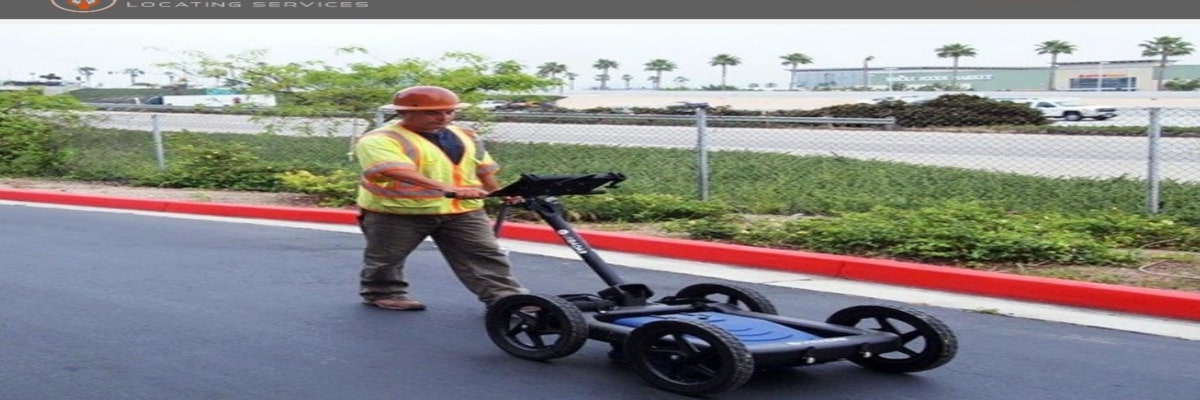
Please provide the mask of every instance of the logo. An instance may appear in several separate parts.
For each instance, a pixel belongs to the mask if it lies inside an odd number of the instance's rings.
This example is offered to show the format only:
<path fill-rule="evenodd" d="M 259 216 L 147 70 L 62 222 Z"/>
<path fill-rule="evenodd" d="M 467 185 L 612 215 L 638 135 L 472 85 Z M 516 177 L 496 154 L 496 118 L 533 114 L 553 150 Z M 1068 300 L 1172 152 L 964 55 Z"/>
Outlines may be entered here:
<path fill-rule="evenodd" d="M 560 235 L 572 250 L 581 255 L 588 253 L 586 246 L 578 239 L 572 235 L 568 230 L 564 229 L 556 230 L 556 234 Z"/>
<path fill-rule="evenodd" d="M 117 0 L 49 0 L 54 6 L 64 11 L 80 13 L 89 13 L 103 11 L 116 5 Z"/>

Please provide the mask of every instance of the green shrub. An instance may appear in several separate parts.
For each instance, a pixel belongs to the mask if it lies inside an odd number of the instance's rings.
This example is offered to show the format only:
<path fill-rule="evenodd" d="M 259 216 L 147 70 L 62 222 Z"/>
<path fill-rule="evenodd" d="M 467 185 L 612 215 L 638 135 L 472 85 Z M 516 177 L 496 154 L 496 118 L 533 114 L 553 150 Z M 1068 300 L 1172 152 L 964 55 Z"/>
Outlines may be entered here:
<path fill-rule="evenodd" d="M 56 138 L 54 126 L 45 121 L 27 116 L 0 114 L 0 175 L 29 176 L 55 176 L 61 174 L 63 164 L 69 156 L 63 147 L 62 141 Z"/>
<path fill-rule="evenodd" d="M 167 170 L 159 174 L 138 179 L 134 184 L 165 187 L 236 190 L 251 191 L 279 191 L 282 187 L 279 174 L 288 168 L 271 165 L 262 161 L 248 148 L 240 143 L 220 142 L 196 137 L 181 138 L 180 142 L 168 148 L 170 155 Z"/>
<path fill-rule="evenodd" d="M 1131 260 L 1128 254 L 1115 252 L 1103 241 L 1083 232 L 1059 229 L 1065 217 L 1052 214 L 1016 214 L 999 207 L 986 206 L 979 203 L 948 203 L 942 206 L 907 210 L 879 207 L 867 213 L 848 214 L 835 219 L 807 219 L 786 223 L 788 243 L 816 251 L 844 254 L 866 254 L 924 261 L 974 263 L 979 262 L 1030 262 L 1096 265 L 1125 263 Z"/>
<path fill-rule="evenodd" d="M 329 207 L 341 207 L 355 204 L 355 200 L 360 174 L 344 170 L 337 170 L 325 175 L 320 175 L 304 170 L 282 172 L 279 176 L 283 190 L 287 191 L 317 195 L 320 204 Z"/>
<path fill-rule="evenodd" d="M 947 203 L 941 206 L 907 210 L 880 206 L 868 212 L 846 214 L 836 218 L 812 218 L 760 221 L 740 224 L 729 220 L 672 223 L 668 229 L 686 232 L 690 237 L 701 239 L 726 239 L 748 245 L 789 248 L 836 254 L 850 254 L 911 260 L 925 262 L 974 264 L 990 262 L 1043 263 L 1097 265 L 1116 265 L 1133 261 L 1131 253 L 1114 251 L 1105 238 L 1094 236 L 1083 230 L 1067 229 L 1076 219 L 1054 214 L 1019 214 L 978 203 Z"/>
<path fill-rule="evenodd" d="M 68 136 L 79 127 L 78 123 L 79 117 L 71 112 L 88 108 L 72 97 L 61 95 L 43 95 L 40 89 L 31 88 L 26 90 L 0 91 L 0 175 L 33 176 L 61 176 L 63 163 L 71 156 L 65 145 L 69 141 Z"/>
<path fill-rule="evenodd" d="M 675 195 L 659 194 L 636 194 L 609 195 L 572 196 L 565 199 L 564 204 L 571 219 L 581 221 L 636 222 L 652 222 L 679 219 L 698 219 L 719 217 L 730 212 L 731 208 L 722 202 L 687 199 Z"/>
<path fill-rule="evenodd" d="M 1113 247 L 1123 248 L 1166 249 L 1190 251 L 1200 251 L 1200 228 L 1178 223 L 1170 218 L 1159 216 L 1150 217 L 1113 211 L 1093 213 L 1076 218 L 1058 220 L 1055 226 L 1059 229 L 1085 233 L 1102 241 Z"/>

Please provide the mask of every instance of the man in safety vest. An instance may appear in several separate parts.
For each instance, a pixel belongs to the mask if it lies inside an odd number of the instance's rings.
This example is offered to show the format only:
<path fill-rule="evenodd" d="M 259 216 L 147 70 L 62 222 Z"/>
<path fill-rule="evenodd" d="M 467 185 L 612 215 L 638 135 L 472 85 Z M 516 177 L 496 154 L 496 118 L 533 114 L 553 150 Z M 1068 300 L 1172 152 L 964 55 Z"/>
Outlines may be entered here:
<path fill-rule="evenodd" d="M 501 187 L 494 176 L 500 167 L 485 149 L 475 132 L 451 124 L 457 110 L 466 106 L 453 91 L 435 86 L 414 86 L 395 93 L 392 104 L 383 107 L 395 110 L 401 118 L 368 132 L 356 142 L 354 152 L 363 170 L 356 203 L 361 210 L 359 223 L 366 240 L 359 292 L 365 304 L 392 310 L 424 310 L 426 305 L 408 296 L 409 283 L 403 273 L 406 258 L 427 237 L 431 237 L 456 277 L 485 304 L 491 304 L 503 296 L 528 292 L 512 275 L 509 259 L 499 246 L 483 207 L 486 194 Z"/>

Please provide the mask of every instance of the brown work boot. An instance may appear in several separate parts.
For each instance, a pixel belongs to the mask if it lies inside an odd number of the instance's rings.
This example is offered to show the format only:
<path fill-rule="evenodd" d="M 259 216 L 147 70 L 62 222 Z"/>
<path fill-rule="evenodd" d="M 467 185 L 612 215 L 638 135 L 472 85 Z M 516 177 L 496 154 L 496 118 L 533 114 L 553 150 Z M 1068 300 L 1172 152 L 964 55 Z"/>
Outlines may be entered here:
<path fill-rule="evenodd" d="M 381 298 L 383 299 L 363 300 L 364 304 L 385 309 L 403 311 L 414 311 L 425 310 L 426 306 L 422 303 L 414 299 L 406 298 Z"/>

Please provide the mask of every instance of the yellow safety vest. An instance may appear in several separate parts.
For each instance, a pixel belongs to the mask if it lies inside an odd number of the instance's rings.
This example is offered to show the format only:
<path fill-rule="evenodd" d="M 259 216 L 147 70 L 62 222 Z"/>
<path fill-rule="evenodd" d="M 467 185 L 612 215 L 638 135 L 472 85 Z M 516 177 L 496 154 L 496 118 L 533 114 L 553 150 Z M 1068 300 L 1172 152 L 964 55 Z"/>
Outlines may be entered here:
<path fill-rule="evenodd" d="M 368 132 L 355 143 L 354 150 L 362 171 L 356 202 L 360 208 L 381 213 L 420 215 L 438 215 L 462 213 L 483 208 L 484 202 L 478 199 L 470 200 L 446 198 L 444 192 L 393 180 L 384 176 L 383 172 L 391 170 L 414 170 L 431 179 L 457 187 L 483 187 L 479 177 L 497 172 L 500 168 L 483 147 L 481 141 L 474 132 L 453 126 L 448 129 L 459 138 L 464 147 L 464 156 L 456 166 L 438 146 L 420 135 L 394 122 Z"/>

